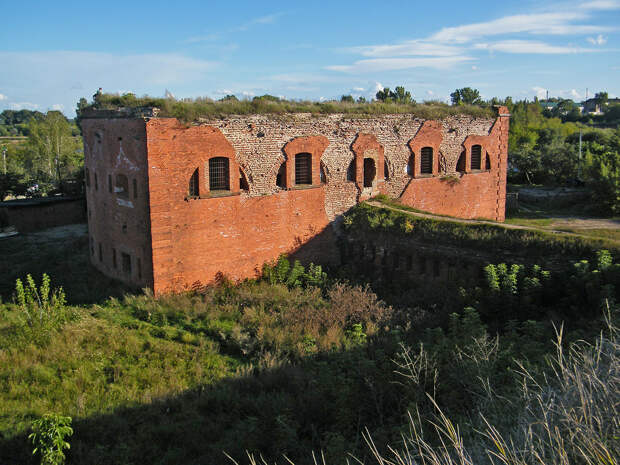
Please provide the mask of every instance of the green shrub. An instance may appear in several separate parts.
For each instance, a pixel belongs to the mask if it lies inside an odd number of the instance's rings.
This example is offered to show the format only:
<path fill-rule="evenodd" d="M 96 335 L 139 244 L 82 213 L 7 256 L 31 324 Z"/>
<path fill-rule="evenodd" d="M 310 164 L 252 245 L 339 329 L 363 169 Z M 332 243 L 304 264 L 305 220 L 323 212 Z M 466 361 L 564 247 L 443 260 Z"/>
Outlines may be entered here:
<path fill-rule="evenodd" d="M 64 450 L 69 449 L 71 444 L 65 439 L 69 437 L 74 433 L 71 424 L 72 420 L 71 417 L 54 414 L 47 414 L 39 419 L 34 421 L 32 427 L 32 432 L 28 437 L 34 446 L 33 455 L 39 454 L 41 461 L 41 465 L 60 465 L 65 463 L 65 457 Z"/>

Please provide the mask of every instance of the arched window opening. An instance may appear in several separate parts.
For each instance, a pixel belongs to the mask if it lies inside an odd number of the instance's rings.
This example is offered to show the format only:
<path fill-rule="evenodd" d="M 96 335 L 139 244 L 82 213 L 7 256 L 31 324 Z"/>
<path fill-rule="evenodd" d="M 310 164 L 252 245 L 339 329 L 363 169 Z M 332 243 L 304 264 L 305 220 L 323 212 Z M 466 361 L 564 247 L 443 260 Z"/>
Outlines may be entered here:
<path fill-rule="evenodd" d="M 129 198 L 129 185 L 127 176 L 123 174 L 116 174 L 115 192 L 118 197 L 125 198 Z"/>
<path fill-rule="evenodd" d="M 327 181 L 326 169 L 323 163 L 321 161 L 320 166 L 320 182 L 322 183 L 326 183 Z"/>
<path fill-rule="evenodd" d="M 423 147 L 420 154 L 421 160 L 421 171 L 420 169 L 421 174 L 433 174 L 433 147 Z"/>
<path fill-rule="evenodd" d="M 389 173 L 387 161 L 384 160 L 384 179 L 387 180 L 389 179 Z"/>
<path fill-rule="evenodd" d="M 471 169 L 474 170 L 480 170 L 481 168 L 481 157 L 482 153 L 481 146 L 479 145 L 473 145 L 471 149 Z"/>
<path fill-rule="evenodd" d="M 188 196 L 191 197 L 199 197 L 199 171 L 197 167 L 192 174 L 189 180 L 188 191 Z"/>
<path fill-rule="evenodd" d="M 456 171 L 461 173 L 465 173 L 466 169 L 466 155 L 465 151 L 463 151 L 460 156 L 457 163 L 456 167 Z"/>
<path fill-rule="evenodd" d="M 307 153 L 300 153 L 295 156 L 295 184 L 310 185 L 312 184 L 312 169 L 311 164 L 312 158 L 311 154 Z"/>
<path fill-rule="evenodd" d="M 370 158 L 364 158 L 364 182 L 363 187 L 372 187 L 374 181 L 376 177 L 376 167 L 374 159 Z"/>
<path fill-rule="evenodd" d="M 284 189 L 286 188 L 286 164 L 287 163 L 283 162 L 280 167 L 276 176 L 276 185 L 281 188 Z"/>
<path fill-rule="evenodd" d="M 347 181 L 354 182 L 356 181 L 356 161 L 354 158 L 350 163 L 347 169 Z"/>
<path fill-rule="evenodd" d="M 209 159 L 209 187 L 210 191 L 226 190 L 230 190 L 229 175 L 229 162 L 228 158 L 222 157 L 216 157 Z"/>
<path fill-rule="evenodd" d="M 491 168 L 491 163 L 490 158 L 488 153 L 486 153 L 486 157 L 485 168 L 486 170 L 490 170 Z"/>
<path fill-rule="evenodd" d="M 413 176 L 414 170 L 414 168 L 415 158 L 413 154 L 411 154 L 407 163 L 406 168 L 406 174 L 410 175 L 408 176 Z"/>
<path fill-rule="evenodd" d="M 239 182 L 240 190 L 247 191 L 249 191 L 249 185 L 246 177 L 244 172 L 240 169 L 239 172 L 240 178 Z"/>

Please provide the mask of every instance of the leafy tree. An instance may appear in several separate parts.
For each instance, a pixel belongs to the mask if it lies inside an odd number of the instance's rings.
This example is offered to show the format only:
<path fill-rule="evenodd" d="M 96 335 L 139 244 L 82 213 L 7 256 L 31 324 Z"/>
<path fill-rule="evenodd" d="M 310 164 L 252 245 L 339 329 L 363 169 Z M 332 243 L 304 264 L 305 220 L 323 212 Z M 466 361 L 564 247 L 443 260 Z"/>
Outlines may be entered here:
<path fill-rule="evenodd" d="M 65 457 L 64 450 L 70 448 L 70 444 L 65 439 L 73 434 L 73 430 L 71 426 L 72 418 L 54 414 L 47 414 L 39 419 L 34 421 L 32 427 L 32 433 L 28 436 L 34 446 L 33 455 L 38 453 L 41 458 L 41 465 L 62 465 L 65 461 Z"/>
<path fill-rule="evenodd" d="M 608 103 L 608 92 L 600 92 L 596 93 L 594 98 L 596 99 L 598 104 L 602 107 Z"/>
<path fill-rule="evenodd" d="M 469 87 L 464 87 L 466 88 L 457 89 L 452 93 L 450 95 L 453 105 L 460 105 L 464 104 L 477 105 L 482 104 L 482 100 L 479 93 L 478 89 L 473 89 Z"/>
<path fill-rule="evenodd" d="M 354 99 L 353 96 L 349 95 L 342 95 L 340 100 L 341 102 L 350 103 L 354 103 Z"/>
<path fill-rule="evenodd" d="M 393 102 L 403 104 L 414 103 L 410 92 L 405 90 L 404 86 L 397 86 L 393 92 L 390 88 L 386 87 L 376 93 L 376 99 L 383 102 L 387 103 L 391 103 Z"/>
<path fill-rule="evenodd" d="M 26 146 L 28 154 L 26 167 L 30 173 L 44 173 L 47 179 L 59 182 L 79 169 L 83 163 L 83 154 L 81 150 L 81 141 L 73 136 L 71 126 L 63 114 L 57 111 L 49 111 L 41 122 L 32 120 L 29 125 L 30 134 Z"/>
<path fill-rule="evenodd" d="M 231 101 L 238 101 L 238 98 L 234 95 L 227 95 L 218 100 L 222 102 Z"/>

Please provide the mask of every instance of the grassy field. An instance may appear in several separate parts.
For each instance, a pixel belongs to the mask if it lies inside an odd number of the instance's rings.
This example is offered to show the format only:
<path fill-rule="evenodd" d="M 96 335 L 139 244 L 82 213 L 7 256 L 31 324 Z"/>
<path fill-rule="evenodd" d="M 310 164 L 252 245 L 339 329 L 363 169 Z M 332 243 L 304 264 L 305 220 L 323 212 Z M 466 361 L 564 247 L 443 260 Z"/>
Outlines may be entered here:
<path fill-rule="evenodd" d="M 524 416 L 528 408 L 519 391 L 523 381 L 514 359 L 519 359 L 545 390 L 553 382 L 545 363 L 553 348 L 554 331 L 550 320 L 566 319 L 565 341 L 595 338 L 605 326 L 599 304 L 619 298 L 614 285 L 620 272 L 609 254 L 600 253 L 596 262 L 581 262 L 572 276 L 503 265 L 488 268 L 478 286 L 454 296 L 455 313 L 444 316 L 442 326 L 428 308 L 404 309 L 388 307 L 368 288 L 325 279 L 323 272 L 282 261 L 265 270 L 265 279 L 234 285 L 224 283 L 200 294 L 186 293 L 155 299 L 149 294 L 121 288 L 90 269 L 83 227 L 12 238 L 0 245 L 14 263 L 2 277 L 4 303 L 0 305 L 0 464 L 38 463 L 27 438 L 33 421 L 50 412 L 72 417 L 74 431 L 66 461 L 77 464 L 131 464 L 230 463 L 224 451 L 240 463 L 248 463 L 247 451 L 272 463 L 313 464 L 312 451 L 324 454 L 327 463 L 346 463 L 352 453 L 363 463 L 377 463 L 374 454 L 388 454 L 388 444 L 398 449 L 413 427 L 426 431 L 429 448 L 441 447 L 441 441 L 431 438 L 438 404 L 456 424 L 480 463 L 486 463 L 485 443 L 476 432 L 484 428 L 477 414 L 484 414 L 502 433 L 520 440 L 513 426 L 521 418 L 539 426 L 537 418 Z M 34 301 L 21 305 L 14 278 L 45 271 L 52 276 L 52 285 L 64 284 L 70 304 L 56 308 Z M 600 405 L 618 405 L 617 390 L 610 389 L 589 407 L 610 436 L 593 432 L 598 444 L 616 454 L 613 438 L 618 429 L 608 422 L 617 412 L 599 409 Z M 548 420 L 560 435 L 576 425 L 557 417 Z M 501 321 L 501 334 L 489 333 L 484 318 Z M 600 371 L 592 381 L 598 386 L 611 382 Z M 378 449 L 368 448 L 364 435 L 367 427 Z M 576 448 L 559 451 L 572 458 L 581 453 Z M 107 285 L 116 297 L 104 298 Z M 408 411 L 421 417 L 411 423 Z M 607 352 L 596 360 L 608 361 Z"/>

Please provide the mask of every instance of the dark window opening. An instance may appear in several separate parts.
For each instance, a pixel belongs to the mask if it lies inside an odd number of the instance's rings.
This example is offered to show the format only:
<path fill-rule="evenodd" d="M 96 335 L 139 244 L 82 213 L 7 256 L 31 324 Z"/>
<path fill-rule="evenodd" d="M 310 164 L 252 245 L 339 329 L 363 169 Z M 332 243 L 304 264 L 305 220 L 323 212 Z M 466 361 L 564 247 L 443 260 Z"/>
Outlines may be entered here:
<path fill-rule="evenodd" d="M 210 159 L 209 160 L 209 187 L 211 191 L 224 190 L 230 190 L 229 177 L 229 162 L 228 158 L 222 157 L 215 157 Z"/>
<path fill-rule="evenodd" d="M 284 189 L 286 188 L 286 164 L 287 163 L 283 162 L 280 167 L 276 176 L 276 185 L 281 188 Z"/>
<path fill-rule="evenodd" d="M 88 168 L 86 168 L 85 171 L 85 181 L 87 188 L 90 188 L 91 183 L 90 182 L 90 173 Z"/>
<path fill-rule="evenodd" d="M 433 174 L 433 147 L 423 147 L 421 150 L 421 171 L 420 169 L 421 174 Z"/>
<path fill-rule="evenodd" d="M 102 140 L 103 136 L 101 132 L 97 132 L 95 133 L 96 141 L 98 144 L 102 143 Z"/>
<path fill-rule="evenodd" d="M 103 252 L 102 245 L 100 242 L 98 245 L 98 253 L 99 261 L 102 262 L 103 260 Z"/>
<path fill-rule="evenodd" d="M 363 187 L 372 187 L 374 181 L 376 177 L 376 168 L 374 159 L 370 158 L 364 158 L 364 182 Z"/>
<path fill-rule="evenodd" d="M 137 262 L 138 278 L 141 279 L 142 277 L 142 272 L 141 259 L 139 258 L 137 258 Z"/>
<path fill-rule="evenodd" d="M 138 197 L 138 193 L 137 180 L 135 179 L 134 178 L 132 182 L 133 188 L 133 195 L 134 199 Z"/>
<path fill-rule="evenodd" d="M 96 171 L 94 174 L 95 190 L 98 190 L 98 179 Z"/>
<path fill-rule="evenodd" d="M 240 177 L 239 181 L 240 189 L 244 191 L 249 191 L 249 185 L 246 177 L 243 171 L 240 168 L 239 173 Z"/>
<path fill-rule="evenodd" d="M 118 197 L 125 198 L 129 198 L 129 192 L 128 177 L 123 174 L 116 174 L 115 192 Z"/>
<path fill-rule="evenodd" d="M 327 179 L 326 173 L 326 169 L 322 162 L 320 164 L 320 182 L 322 183 L 326 183 Z"/>
<path fill-rule="evenodd" d="M 295 184 L 312 184 L 312 168 L 311 164 L 312 158 L 311 154 L 307 153 L 300 153 L 295 156 Z"/>
<path fill-rule="evenodd" d="M 419 257 L 418 261 L 418 265 L 419 273 L 421 274 L 425 274 L 426 272 L 426 259 L 423 257 Z"/>
<path fill-rule="evenodd" d="M 124 223 L 122 225 L 122 233 L 126 234 L 127 232 L 127 225 L 128 224 Z"/>
<path fill-rule="evenodd" d="M 384 179 L 387 180 L 389 179 L 389 173 L 387 161 L 384 161 Z"/>
<path fill-rule="evenodd" d="M 490 170 L 491 169 L 491 165 L 490 158 L 487 152 L 486 157 L 485 168 L 486 170 Z"/>
<path fill-rule="evenodd" d="M 456 171 L 459 172 L 464 173 L 466 170 L 466 156 L 465 151 L 463 151 L 460 156 L 457 163 L 456 167 Z"/>
<path fill-rule="evenodd" d="M 127 274 L 131 274 L 131 257 L 129 254 L 125 253 L 121 253 L 122 271 Z"/>
<path fill-rule="evenodd" d="M 116 249 L 114 248 L 112 248 L 112 258 L 113 268 L 116 269 L 117 267 L 117 260 Z"/>
<path fill-rule="evenodd" d="M 481 154 L 482 150 L 480 145 L 473 145 L 471 149 L 471 169 L 474 170 L 480 170 L 481 168 Z"/>
<path fill-rule="evenodd" d="M 439 277 L 440 275 L 440 265 L 439 260 L 435 259 L 433 262 L 433 273 L 434 277 Z"/>
<path fill-rule="evenodd" d="M 189 180 L 188 191 L 188 196 L 191 197 L 199 197 L 199 170 L 195 169 Z"/>
<path fill-rule="evenodd" d="M 356 180 L 356 161 L 354 158 L 350 163 L 347 169 L 347 181 L 355 182 Z"/>
<path fill-rule="evenodd" d="M 112 181 L 112 177 L 111 174 L 108 174 L 108 189 L 109 193 L 112 193 L 113 191 Z"/>
<path fill-rule="evenodd" d="M 406 166 L 406 172 L 409 176 L 413 176 L 415 163 L 415 158 L 412 153 L 412 155 L 410 155 L 408 162 Z"/>

